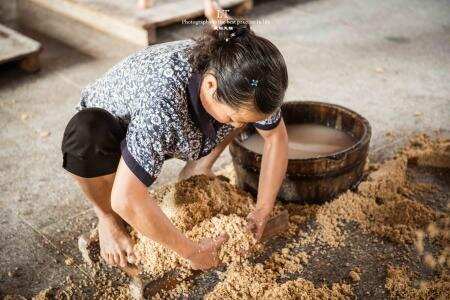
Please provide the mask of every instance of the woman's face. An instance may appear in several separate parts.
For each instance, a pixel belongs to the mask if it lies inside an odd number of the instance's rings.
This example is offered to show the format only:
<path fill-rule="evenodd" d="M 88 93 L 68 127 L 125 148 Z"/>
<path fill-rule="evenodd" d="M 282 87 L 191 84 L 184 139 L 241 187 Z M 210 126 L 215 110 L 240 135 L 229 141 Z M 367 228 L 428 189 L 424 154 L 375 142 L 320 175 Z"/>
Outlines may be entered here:
<path fill-rule="evenodd" d="M 214 76 L 206 74 L 203 79 L 200 90 L 200 99 L 204 108 L 211 116 L 219 122 L 231 125 L 236 128 L 243 127 L 247 123 L 251 123 L 263 120 L 268 117 L 268 115 L 262 114 L 254 110 L 245 108 L 241 108 L 237 110 L 223 103 L 219 102 L 213 98 L 215 92 L 217 87 L 217 82 Z"/>

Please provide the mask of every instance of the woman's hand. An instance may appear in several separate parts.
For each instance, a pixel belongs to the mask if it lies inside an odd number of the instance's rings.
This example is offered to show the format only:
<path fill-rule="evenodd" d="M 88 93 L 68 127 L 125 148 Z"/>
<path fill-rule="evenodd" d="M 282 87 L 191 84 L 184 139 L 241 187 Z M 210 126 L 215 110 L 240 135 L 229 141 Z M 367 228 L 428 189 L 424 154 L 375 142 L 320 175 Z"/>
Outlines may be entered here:
<path fill-rule="evenodd" d="M 260 208 L 256 208 L 255 210 L 250 213 L 247 217 L 247 221 L 248 221 L 247 227 L 253 234 L 255 238 L 259 241 L 261 238 L 270 215 L 271 210 L 264 209 Z"/>
<path fill-rule="evenodd" d="M 207 239 L 203 240 L 196 246 L 191 254 L 186 257 L 186 259 L 190 260 L 192 268 L 198 270 L 206 270 L 217 266 L 220 264 L 220 260 L 218 258 L 218 251 L 223 244 L 228 240 L 229 236 L 227 234 L 223 234 L 215 239 Z"/>

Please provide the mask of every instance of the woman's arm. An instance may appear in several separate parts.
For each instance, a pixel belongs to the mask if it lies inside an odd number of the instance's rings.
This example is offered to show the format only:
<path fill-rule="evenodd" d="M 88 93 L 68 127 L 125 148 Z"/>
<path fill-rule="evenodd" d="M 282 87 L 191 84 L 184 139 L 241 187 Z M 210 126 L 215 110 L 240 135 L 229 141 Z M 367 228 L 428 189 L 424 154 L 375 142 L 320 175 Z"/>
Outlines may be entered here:
<path fill-rule="evenodd" d="M 257 239 L 260 239 L 270 214 L 272 212 L 278 192 L 286 173 L 288 160 L 287 156 L 288 142 L 288 137 L 285 125 L 282 118 L 280 122 L 274 129 L 268 130 L 258 130 L 258 132 L 265 140 L 258 186 L 257 204 L 255 209 L 248 217 L 249 221 L 249 228 L 254 232 Z"/>
<path fill-rule="evenodd" d="M 218 264 L 217 251 L 220 246 L 225 242 L 227 237 L 224 235 L 215 240 L 209 240 L 198 244 L 185 237 L 179 229 L 174 226 L 148 192 L 147 188 L 132 172 L 121 158 L 116 174 L 111 196 L 111 203 L 113 210 L 138 231 L 149 238 L 171 249 L 184 258 L 189 259 L 194 269 L 208 269 Z"/>

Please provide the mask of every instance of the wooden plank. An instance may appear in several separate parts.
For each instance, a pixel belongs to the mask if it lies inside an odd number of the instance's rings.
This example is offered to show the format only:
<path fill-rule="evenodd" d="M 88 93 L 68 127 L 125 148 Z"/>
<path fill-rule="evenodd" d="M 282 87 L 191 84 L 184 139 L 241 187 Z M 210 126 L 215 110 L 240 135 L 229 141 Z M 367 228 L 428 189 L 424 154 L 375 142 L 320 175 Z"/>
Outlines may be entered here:
<path fill-rule="evenodd" d="M 136 44 L 143 45 L 148 45 L 148 33 L 142 26 L 132 19 L 123 19 L 115 17 L 114 14 L 108 14 L 108 11 L 104 12 L 97 11 L 79 4 L 75 1 L 61 0 L 19 0 L 19 14 L 28 9 L 27 4 L 28 2 L 56 13 L 76 20 L 92 27 L 97 30 L 102 31 Z"/>
<path fill-rule="evenodd" d="M 136 23 L 144 27 L 151 25 L 159 26 L 175 23 L 185 18 L 202 16 L 204 8 L 203 4 L 203 0 L 156 0 L 152 7 L 144 10 L 138 9 L 136 0 L 33 0 L 41 3 L 48 2 L 52 8 L 55 4 L 67 2 L 57 9 L 65 10 L 63 6 L 70 4 L 71 9 L 81 10 L 85 13 L 88 11 L 93 14 L 97 15 L 106 15 L 110 17 L 123 22 Z M 222 8 L 227 8 L 248 2 L 247 0 L 221 0 L 219 2 Z"/>
<path fill-rule="evenodd" d="M 156 24 L 157 27 L 163 26 L 181 21 L 185 19 L 190 19 L 201 16 L 203 15 L 204 11 L 203 1 L 193 0 L 195 1 L 167 1 L 160 5 L 156 5 L 151 9 L 136 12 L 136 18 L 145 26 L 149 24 Z M 234 6 L 238 5 L 244 2 L 243 0 L 228 0 L 220 2 L 221 7 L 225 9 Z"/>
<path fill-rule="evenodd" d="M 47 9 L 51 11 L 71 18 L 87 25 L 97 30 L 103 31 L 115 36 L 140 45 L 152 43 L 156 41 L 156 28 L 159 27 L 202 16 L 204 11 L 203 0 L 156 0 L 153 6 L 145 10 L 137 8 L 137 4 L 136 0 L 19 0 L 24 4 L 19 6 L 19 9 L 27 10 L 26 3 L 28 2 Z M 243 7 L 250 9 L 253 3 L 253 0 L 221 0 L 219 2 L 222 8 Z"/>
<path fill-rule="evenodd" d="M 0 24 L 0 64 L 2 64 L 13 61 L 18 61 L 22 62 L 19 65 L 22 69 L 28 72 L 33 72 L 39 70 L 39 61 L 38 56 L 41 49 L 41 45 L 40 43 L 17 32 L 7 27 Z"/>

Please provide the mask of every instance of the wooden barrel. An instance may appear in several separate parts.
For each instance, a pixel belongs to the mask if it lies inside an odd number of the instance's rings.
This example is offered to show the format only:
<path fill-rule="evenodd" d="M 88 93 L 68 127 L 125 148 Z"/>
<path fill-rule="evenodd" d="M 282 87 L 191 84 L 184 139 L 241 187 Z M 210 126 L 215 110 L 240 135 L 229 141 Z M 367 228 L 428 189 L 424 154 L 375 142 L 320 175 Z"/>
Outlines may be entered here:
<path fill-rule="evenodd" d="M 367 158 L 371 134 L 371 126 L 365 118 L 353 111 L 341 106 L 322 102 L 304 101 L 296 101 L 294 102 L 285 102 L 282 106 L 282 114 L 285 124 L 294 124 L 311 123 L 323 125 L 346 132 L 355 138 L 355 143 L 350 147 L 330 155 L 304 159 L 289 159 L 286 174 L 278 195 L 278 200 L 302 203 L 322 203 L 349 189 L 356 187 L 362 179 L 364 166 Z M 229 147 L 237 177 L 237 186 L 253 194 L 256 198 L 262 155 L 244 148 L 241 143 L 257 130 L 251 125 L 247 125 L 241 134 L 231 142 Z"/>

